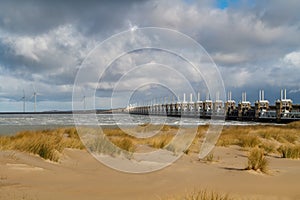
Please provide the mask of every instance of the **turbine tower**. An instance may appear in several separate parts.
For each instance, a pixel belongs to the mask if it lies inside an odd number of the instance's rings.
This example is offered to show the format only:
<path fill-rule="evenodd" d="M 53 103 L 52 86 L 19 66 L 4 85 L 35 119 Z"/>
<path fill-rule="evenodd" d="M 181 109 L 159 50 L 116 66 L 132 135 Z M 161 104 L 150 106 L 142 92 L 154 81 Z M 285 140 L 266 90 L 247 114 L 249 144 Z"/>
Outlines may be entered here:
<path fill-rule="evenodd" d="M 84 110 L 86 110 L 86 96 L 84 95 L 82 99 L 83 103 Z"/>
<path fill-rule="evenodd" d="M 31 98 L 34 98 L 34 112 L 36 112 L 36 108 L 37 106 L 36 105 L 37 101 L 37 97 L 38 93 L 36 91 L 36 87 L 35 89 L 34 85 L 32 85 L 33 89 L 33 94 Z"/>
<path fill-rule="evenodd" d="M 26 98 L 24 88 L 23 90 L 23 95 L 21 99 L 19 100 L 23 100 L 23 111 L 25 114 L 25 110 Z"/>
<path fill-rule="evenodd" d="M 33 95 L 34 95 L 34 112 L 36 112 L 36 97 L 37 95 L 35 91 Z"/>

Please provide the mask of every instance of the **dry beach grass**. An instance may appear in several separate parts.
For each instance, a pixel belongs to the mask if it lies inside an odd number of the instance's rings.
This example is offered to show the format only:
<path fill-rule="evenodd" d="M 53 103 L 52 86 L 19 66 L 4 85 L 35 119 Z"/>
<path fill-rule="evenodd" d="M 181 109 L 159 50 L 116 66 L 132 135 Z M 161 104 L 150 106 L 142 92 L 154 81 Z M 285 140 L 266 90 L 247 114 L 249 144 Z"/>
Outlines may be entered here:
<path fill-rule="evenodd" d="M 272 125 L 264 126 L 260 125 L 254 126 L 234 126 L 224 127 L 221 135 L 216 145 L 228 147 L 234 145 L 240 146 L 242 149 L 247 151 L 256 148 L 263 150 L 264 154 L 277 154 L 284 158 L 291 158 L 295 159 L 300 158 L 300 122 L 295 122 L 290 124 L 281 126 Z M 76 128 L 60 128 L 37 131 L 22 131 L 13 136 L 0 136 L 0 150 L 12 150 L 23 151 L 36 154 L 46 159 L 54 161 L 58 161 L 60 155 L 65 148 L 83 149 L 84 147 L 79 138 Z M 162 125 L 164 126 L 147 124 L 125 130 L 118 128 L 106 128 L 102 131 L 112 143 L 124 150 L 134 152 L 136 149 L 137 145 L 147 145 L 153 148 L 165 148 L 177 133 L 179 128 L 175 126 Z M 199 153 L 197 148 L 202 141 L 208 126 L 199 126 L 194 139 L 190 147 L 184 153 Z M 151 131 L 156 131 L 155 135 L 151 137 L 146 137 L 138 138 L 127 134 L 127 132 L 148 132 Z M 85 129 L 86 132 L 91 132 L 93 129 Z M 188 132 L 189 128 L 184 128 L 184 131 Z"/>
<path fill-rule="evenodd" d="M 218 192 L 203 190 L 196 190 L 192 192 L 190 192 L 188 193 L 183 196 L 177 197 L 171 197 L 164 199 L 167 200 L 233 200 L 233 198 L 229 197 L 229 195 L 217 193 Z"/>
<path fill-rule="evenodd" d="M 151 181 L 158 189 L 159 199 L 214 199 L 218 200 L 225 199 L 245 199 L 242 195 L 235 193 L 247 194 L 246 199 L 275 199 L 288 196 L 282 199 L 297 199 L 300 195 L 296 186 L 300 176 L 299 170 L 300 146 L 300 122 L 296 122 L 286 125 L 229 126 L 224 128 L 214 151 L 201 162 L 197 158 L 199 147 L 205 136 L 208 126 L 199 126 L 189 149 L 181 149 L 179 144 L 169 145 L 179 130 L 177 126 L 163 126 L 147 124 L 125 130 L 114 128 L 103 129 L 103 133 L 107 136 L 107 141 L 94 144 L 95 148 L 107 148 L 106 143 L 110 142 L 124 150 L 131 152 L 140 152 L 141 146 L 152 149 L 163 148 L 170 151 L 184 151 L 184 156 L 174 166 L 160 172 L 147 175 L 133 177 L 110 171 L 104 167 L 93 167 L 94 171 L 86 166 L 96 166 L 95 160 L 89 158 L 81 141 L 75 128 L 61 128 L 49 130 L 31 131 L 23 131 L 13 136 L 0 136 L 0 177 L 7 177 L 0 180 L 0 199 L 8 199 L 5 192 L 17 191 L 15 186 L 8 186 L 15 183 L 34 185 L 35 188 L 40 188 L 39 183 L 44 179 L 47 183 L 38 193 L 41 197 L 36 199 L 47 199 L 48 181 L 55 183 L 56 179 L 51 172 L 58 173 L 63 170 L 62 182 L 67 179 L 77 179 L 75 177 L 88 176 L 90 181 L 83 181 L 86 185 L 93 179 L 98 185 L 101 181 L 108 182 L 112 179 L 117 182 L 123 179 L 127 182 L 132 178 L 137 182 L 126 183 L 120 195 L 114 194 L 117 198 L 105 198 L 109 199 L 117 199 L 122 198 L 132 199 L 133 190 L 128 187 L 139 188 L 139 194 L 141 198 L 156 199 L 147 195 L 146 182 Z M 80 199 L 85 198 L 89 194 L 88 186 L 84 194 L 75 196 L 71 193 L 67 195 L 65 190 L 58 192 L 57 200 L 69 197 Z M 54 161 L 60 164 L 53 167 L 24 154 L 28 153 L 37 155 L 44 159 Z M 151 133 L 159 130 L 154 136 L 137 138 L 131 135 L 127 135 L 126 132 L 136 132 Z M 24 187 L 25 199 L 34 199 L 31 192 L 34 188 L 29 190 Z M 112 193 L 107 193 L 108 197 L 112 194 L 114 184 L 101 186 Z M 20 178 L 34 173 L 37 178 L 28 183 L 31 179 Z M 258 181 L 266 183 L 261 188 L 251 189 Z M 204 190 L 200 189 L 189 192 L 191 188 L 206 188 L 206 185 L 214 186 Z M 192 131 L 187 128 L 182 128 L 188 136 Z M 27 169 L 26 174 L 16 171 L 16 169 Z M 96 187 L 92 199 L 98 199 Z M 37 171 L 41 168 L 52 169 L 47 171 Z M 262 197 L 255 196 L 259 190 Z M 86 127 L 85 131 L 94 132 Z M 39 163 L 37 167 L 32 167 L 35 163 Z M 261 178 L 256 176 L 266 176 L 269 178 Z M 268 198 L 264 195 L 276 195 Z M 14 179 L 10 184 L 9 179 Z M 228 189 L 232 186 L 234 190 Z M 101 175 L 101 171 L 106 171 Z M 240 180 L 245 180 L 241 184 Z"/>
<path fill-rule="evenodd" d="M 33 131 L 23 131 L 18 133 L 14 136 L 0 136 L 0 150 L 14 150 L 36 154 L 45 159 L 48 159 L 52 161 L 58 161 L 62 153 L 65 148 L 70 148 L 83 149 L 84 147 L 79 138 L 77 132 L 75 128 L 62 128 L 58 129 L 51 130 Z"/>

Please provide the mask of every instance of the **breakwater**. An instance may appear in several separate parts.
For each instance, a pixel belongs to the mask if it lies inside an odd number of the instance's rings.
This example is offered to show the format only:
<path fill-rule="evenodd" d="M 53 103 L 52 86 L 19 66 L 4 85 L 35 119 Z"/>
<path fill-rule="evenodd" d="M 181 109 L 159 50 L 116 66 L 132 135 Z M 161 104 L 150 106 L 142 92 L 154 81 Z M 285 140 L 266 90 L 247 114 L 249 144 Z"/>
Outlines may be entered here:
<path fill-rule="evenodd" d="M 231 99 L 231 92 L 228 93 L 227 98 L 228 98 L 225 102 L 217 98 L 217 99 L 213 101 L 208 98 L 201 102 L 199 93 L 197 101 L 192 101 L 192 93 L 190 96 L 190 101 L 186 101 L 185 94 L 183 96 L 183 101 L 179 102 L 170 102 L 156 103 L 145 105 L 129 105 L 124 111 L 131 114 L 148 115 L 168 116 L 173 117 L 191 117 L 209 119 L 220 119 L 244 121 L 270 122 L 279 123 L 285 123 L 300 120 L 300 105 L 294 104 L 292 100 L 286 98 L 286 90 L 281 90 L 281 98 L 272 105 L 264 97 L 264 90 L 259 90 L 259 99 L 252 105 L 246 98 L 246 93 L 242 93 L 242 100 L 237 103 Z"/>

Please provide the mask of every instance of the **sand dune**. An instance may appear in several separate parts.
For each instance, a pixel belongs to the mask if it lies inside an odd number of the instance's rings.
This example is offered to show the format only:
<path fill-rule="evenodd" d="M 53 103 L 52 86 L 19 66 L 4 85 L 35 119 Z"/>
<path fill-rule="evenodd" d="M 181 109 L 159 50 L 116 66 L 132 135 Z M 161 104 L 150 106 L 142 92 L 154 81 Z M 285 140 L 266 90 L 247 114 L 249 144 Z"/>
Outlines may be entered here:
<path fill-rule="evenodd" d="M 172 196 L 179 196 L 191 191 L 199 189 L 204 189 L 216 191 L 223 194 L 228 193 L 231 197 L 253 199 L 300 199 L 300 193 L 299 189 L 300 181 L 300 160 L 292 160 L 269 157 L 270 163 L 270 171 L 267 175 L 256 172 L 243 170 L 247 162 L 246 152 L 240 151 L 238 147 L 215 147 L 214 154 L 215 161 L 211 163 L 207 163 L 202 161 L 198 161 L 196 155 L 189 156 L 185 155 L 172 165 L 160 171 L 144 174 L 129 174 L 116 171 L 105 166 L 97 161 L 86 151 L 80 150 L 66 149 L 63 157 L 59 163 L 46 161 L 37 156 L 24 153 L 8 151 L 2 151 L 0 154 L 0 199 L 40 199 L 44 200 L 57 199 L 162 199 Z"/>

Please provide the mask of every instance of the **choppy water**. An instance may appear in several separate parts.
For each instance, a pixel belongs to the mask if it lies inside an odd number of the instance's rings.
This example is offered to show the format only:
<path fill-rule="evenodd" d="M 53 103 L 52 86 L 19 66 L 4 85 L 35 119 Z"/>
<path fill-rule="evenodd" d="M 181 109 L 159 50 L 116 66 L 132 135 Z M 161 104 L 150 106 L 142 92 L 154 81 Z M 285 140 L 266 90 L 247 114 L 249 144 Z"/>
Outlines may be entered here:
<path fill-rule="evenodd" d="M 13 134 L 18 131 L 23 130 L 27 130 L 49 128 L 67 126 L 74 126 L 74 116 L 71 114 L 23 114 L 2 114 L 0 117 L 0 134 Z M 91 120 L 91 115 L 80 115 L 80 123 L 86 125 L 116 126 L 117 125 L 136 125 L 148 123 L 157 124 L 179 125 L 202 125 L 207 124 L 211 122 L 210 120 L 191 118 L 162 117 L 158 116 L 153 116 L 133 115 L 117 114 L 113 115 L 109 114 L 96 114 L 96 120 Z M 253 122 L 248 122 L 226 121 L 223 125 L 241 125 L 258 124 Z"/>

